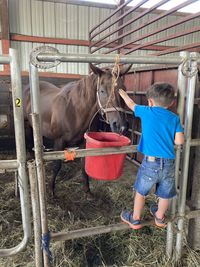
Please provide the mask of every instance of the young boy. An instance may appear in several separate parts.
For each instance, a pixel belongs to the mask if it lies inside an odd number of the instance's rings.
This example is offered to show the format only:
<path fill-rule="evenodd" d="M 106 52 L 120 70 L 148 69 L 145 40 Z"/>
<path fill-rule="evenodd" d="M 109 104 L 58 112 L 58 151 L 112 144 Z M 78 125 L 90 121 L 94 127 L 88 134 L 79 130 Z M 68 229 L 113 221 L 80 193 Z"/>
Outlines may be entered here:
<path fill-rule="evenodd" d="M 135 116 L 141 118 L 142 133 L 138 147 L 138 151 L 144 154 L 144 157 L 141 165 L 138 171 L 134 187 L 135 191 L 134 206 L 133 212 L 129 211 L 123 211 L 121 214 L 122 221 L 128 224 L 133 229 L 139 229 L 142 227 L 141 220 L 141 215 L 145 202 L 145 196 L 147 196 L 153 186 L 156 185 L 156 191 L 155 193 L 159 199 L 158 205 L 152 205 L 150 208 L 150 212 L 154 217 L 156 226 L 164 228 L 166 227 L 165 214 L 168 208 L 170 199 L 176 196 L 175 179 L 175 159 L 174 144 L 179 145 L 184 144 L 184 139 L 183 130 L 181 125 L 179 116 L 167 109 L 169 107 L 173 104 L 175 97 L 175 92 L 173 86 L 167 83 L 156 83 L 148 89 L 147 94 L 148 106 L 137 105 L 127 94 L 126 92 L 121 89 L 119 91 L 120 96 L 123 98 L 127 106 L 134 112 Z"/>

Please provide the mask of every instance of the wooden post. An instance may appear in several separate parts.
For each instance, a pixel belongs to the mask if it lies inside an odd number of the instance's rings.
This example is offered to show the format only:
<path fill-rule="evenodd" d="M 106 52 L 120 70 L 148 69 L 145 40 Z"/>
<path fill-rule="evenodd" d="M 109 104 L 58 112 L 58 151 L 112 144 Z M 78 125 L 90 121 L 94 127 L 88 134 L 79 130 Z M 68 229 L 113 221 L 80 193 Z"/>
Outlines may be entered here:
<path fill-rule="evenodd" d="M 9 22 L 9 16 L 8 5 L 8 1 L 6 0 L 0 0 L 0 14 L 1 30 L 2 48 L 2 53 L 5 54 L 9 54 L 10 42 Z M 9 71 L 10 69 L 10 68 L 9 64 L 5 65 L 4 66 L 4 71 Z"/>

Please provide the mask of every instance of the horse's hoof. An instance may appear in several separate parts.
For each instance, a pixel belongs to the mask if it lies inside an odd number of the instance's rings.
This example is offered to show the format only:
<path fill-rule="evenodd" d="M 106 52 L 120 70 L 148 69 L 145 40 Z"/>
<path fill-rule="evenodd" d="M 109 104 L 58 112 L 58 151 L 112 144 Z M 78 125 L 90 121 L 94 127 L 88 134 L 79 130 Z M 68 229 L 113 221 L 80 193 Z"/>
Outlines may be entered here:
<path fill-rule="evenodd" d="M 89 201 L 94 201 L 95 199 L 94 195 L 90 192 L 87 192 L 86 195 L 86 199 Z"/>

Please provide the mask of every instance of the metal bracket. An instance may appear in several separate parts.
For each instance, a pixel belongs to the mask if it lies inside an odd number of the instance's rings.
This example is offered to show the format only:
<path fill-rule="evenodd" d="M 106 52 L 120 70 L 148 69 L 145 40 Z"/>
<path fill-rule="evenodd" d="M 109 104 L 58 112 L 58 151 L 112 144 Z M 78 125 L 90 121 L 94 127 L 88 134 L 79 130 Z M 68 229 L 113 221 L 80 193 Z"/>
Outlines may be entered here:
<path fill-rule="evenodd" d="M 56 48 L 49 46 L 41 46 L 33 49 L 30 55 L 30 60 L 31 64 L 38 68 L 43 69 L 48 69 L 54 67 L 56 67 L 59 63 L 60 65 L 60 61 L 56 59 L 54 62 L 45 62 L 39 61 L 37 57 L 38 57 L 39 54 L 44 53 L 48 54 L 48 53 L 52 55 L 53 54 L 57 55 L 59 52 Z"/>
<path fill-rule="evenodd" d="M 182 64 L 182 68 L 181 70 L 184 76 L 188 77 L 192 77 L 197 74 L 198 70 L 198 69 L 193 67 L 192 64 L 193 61 L 197 61 L 197 58 L 195 57 L 192 57 L 184 59 L 183 63 Z"/>

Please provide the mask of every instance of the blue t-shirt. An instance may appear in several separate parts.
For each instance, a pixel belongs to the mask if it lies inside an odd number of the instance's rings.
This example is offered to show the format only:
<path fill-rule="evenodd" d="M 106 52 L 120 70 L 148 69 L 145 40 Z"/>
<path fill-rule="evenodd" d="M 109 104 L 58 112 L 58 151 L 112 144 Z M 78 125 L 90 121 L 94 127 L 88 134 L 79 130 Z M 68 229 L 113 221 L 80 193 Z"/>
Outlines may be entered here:
<path fill-rule="evenodd" d="M 153 156 L 162 158 L 175 159 L 174 144 L 175 134 L 178 132 L 183 132 L 183 129 L 181 125 L 179 116 L 172 112 L 162 107 L 152 107 L 139 105 L 135 105 L 134 112 L 136 117 L 139 117 L 141 120 L 142 129 L 142 133 L 138 147 L 138 151 L 144 154 L 149 156 Z"/>

